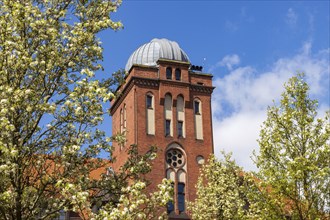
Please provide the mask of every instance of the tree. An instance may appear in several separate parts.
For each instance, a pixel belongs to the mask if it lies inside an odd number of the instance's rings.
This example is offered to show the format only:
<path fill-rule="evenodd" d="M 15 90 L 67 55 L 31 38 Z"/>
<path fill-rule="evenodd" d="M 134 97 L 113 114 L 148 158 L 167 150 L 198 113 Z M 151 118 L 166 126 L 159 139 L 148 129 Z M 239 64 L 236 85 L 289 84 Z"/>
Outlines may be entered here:
<path fill-rule="evenodd" d="M 114 93 L 114 95 L 117 91 L 117 89 L 125 83 L 125 79 L 127 75 L 127 73 L 124 69 L 120 69 L 118 70 L 112 74 L 112 77 L 107 79 L 106 80 L 109 85 L 113 85 L 111 89 L 112 93 Z"/>
<path fill-rule="evenodd" d="M 197 197 L 195 201 L 189 204 L 188 209 L 191 211 L 193 219 L 245 219 L 247 214 L 246 209 L 247 202 L 244 196 L 244 178 L 242 169 L 236 165 L 235 161 L 231 160 L 231 155 L 223 153 L 224 159 L 219 161 L 213 156 L 211 156 L 207 164 L 203 166 L 198 182 L 196 186 L 197 192 L 196 191 Z"/>
<path fill-rule="evenodd" d="M 122 194 L 117 204 L 113 204 L 109 203 L 101 208 L 99 214 L 93 216 L 98 219 L 110 219 L 123 220 L 142 219 L 165 219 L 167 213 L 163 210 L 159 209 L 161 207 L 165 207 L 168 202 L 172 200 L 173 196 L 173 189 L 172 184 L 170 180 L 163 179 L 162 183 L 158 185 L 159 190 L 153 193 L 147 194 L 145 192 L 147 186 L 145 182 L 138 181 L 131 185 L 125 188 L 122 188 Z"/>
<path fill-rule="evenodd" d="M 300 74 L 291 78 L 285 87 L 279 106 L 273 106 L 268 109 L 268 116 L 261 129 L 259 142 L 260 150 L 259 154 L 256 158 L 256 164 L 259 169 L 259 175 L 261 180 L 259 183 L 259 194 L 254 198 L 258 205 L 253 208 L 261 216 L 269 216 L 270 209 L 277 215 L 276 219 L 284 218 L 289 215 L 292 219 L 329 219 L 330 211 L 330 132 L 329 111 L 326 115 L 324 119 L 316 118 L 317 114 L 317 101 L 309 98 L 308 92 L 309 88 L 307 84 L 304 80 L 304 74 Z"/>
<path fill-rule="evenodd" d="M 189 206 L 194 219 L 299 219 L 303 220 L 320 219 L 329 219 L 330 212 L 330 125 L 328 111 L 324 119 L 316 118 L 317 101 L 313 100 L 308 97 L 309 88 L 302 74 L 298 74 L 287 82 L 279 107 L 273 106 L 268 109 L 268 116 L 261 129 L 259 142 L 260 148 L 260 153 L 255 159 L 259 172 L 245 172 L 230 159 L 230 155 L 224 155 L 225 161 L 217 161 L 213 156 L 206 165 L 202 168 L 202 172 L 197 184 L 197 199 Z"/>
<path fill-rule="evenodd" d="M 96 127 L 101 123 L 106 110 L 102 102 L 107 102 L 113 95 L 110 89 L 112 80 L 99 80 L 93 75 L 103 67 L 98 63 L 102 58 L 101 42 L 95 36 L 101 31 L 108 29 L 118 30 L 122 27 L 122 23 L 111 20 L 110 15 L 116 11 L 122 1 L 98 0 L 93 1 L 83 0 L 26 0 L 22 1 L 2 0 L 0 4 L 0 219 L 52 219 L 62 209 L 76 211 L 88 216 L 92 204 L 97 203 L 98 197 L 108 195 L 110 203 L 117 203 L 129 181 L 134 185 L 149 168 L 148 162 L 153 156 L 153 152 L 144 156 L 131 155 L 137 164 L 128 162 L 121 172 L 111 178 L 104 176 L 100 179 L 91 178 L 91 172 L 109 165 L 109 160 L 95 159 L 101 150 L 111 153 L 110 138 Z"/>
<path fill-rule="evenodd" d="M 151 171 L 151 162 L 156 156 L 157 149 L 153 147 L 144 155 L 139 155 L 138 152 L 137 146 L 134 145 L 127 149 L 129 155 L 128 159 L 118 172 L 114 172 L 110 175 L 102 175 L 102 181 L 98 181 L 98 186 L 94 188 L 94 194 L 101 196 L 93 196 L 91 201 L 100 208 L 99 212 L 96 214 L 89 211 L 88 216 L 85 211 L 90 209 L 90 205 L 89 207 L 84 206 L 83 212 L 86 216 L 86 219 L 103 219 L 124 220 L 145 219 L 145 220 L 158 218 L 159 219 L 166 217 L 165 207 L 168 202 L 172 200 L 173 196 L 173 192 L 172 181 L 164 179 L 158 186 L 158 191 L 150 192 L 146 189 L 150 181 L 144 179 L 144 175 Z M 106 198 L 106 204 L 102 206 L 104 199 L 104 195 Z"/>

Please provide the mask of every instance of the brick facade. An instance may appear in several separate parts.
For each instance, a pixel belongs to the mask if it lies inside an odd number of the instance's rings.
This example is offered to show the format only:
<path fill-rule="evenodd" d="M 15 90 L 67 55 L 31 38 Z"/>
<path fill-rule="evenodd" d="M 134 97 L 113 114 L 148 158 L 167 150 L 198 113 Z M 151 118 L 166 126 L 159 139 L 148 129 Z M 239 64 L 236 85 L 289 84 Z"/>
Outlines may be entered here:
<path fill-rule="evenodd" d="M 189 69 L 191 63 L 164 59 L 158 59 L 158 67 L 153 67 L 141 65 L 133 65 L 129 71 L 129 75 L 126 79 L 126 83 L 119 88 L 121 96 L 111 102 L 112 128 L 114 134 L 119 133 L 121 129 L 121 111 L 126 105 L 126 127 L 127 141 L 125 146 L 121 147 L 114 143 L 115 150 L 113 154 L 117 159 L 114 165 L 115 170 L 119 168 L 127 158 L 126 148 L 132 144 L 137 144 L 138 150 L 141 154 L 146 153 L 152 144 L 158 146 L 158 156 L 153 163 L 153 168 L 151 172 L 147 177 L 151 182 L 149 190 L 153 191 L 163 178 L 166 178 L 166 155 L 167 148 L 170 144 L 175 143 L 179 145 L 185 153 L 186 161 L 185 199 L 189 201 L 194 200 L 196 196 L 195 187 L 199 174 L 200 165 L 196 161 L 196 156 L 203 156 L 206 160 L 213 151 L 211 100 L 211 95 L 214 88 L 212 86 L 212 75 L 194 72 Z M 173 136 L 165 136 L 164 99 L 166 93 L 171 93 L 173 103 L 172 110 Z M 152 94 L 154 99 L 155 127 L 155 134 L 151 135 L 147 134 L 147 127 L 146 94 L 148 93 Z M 185 137 L 178 137 L 176 100 L 179 95 L 184 96 L 185 133 Z M 196 97 L 201 103 L 203 140 L 196 140 L 194 109 L 193 102 Z M 166 78 L 166 67 L 172 67 L 172 80 Z M 175 69 L 181 69 L 181 80 L 175 80 Z M 179 211 L 176 206 L 174 214 L 178 215 Z"/>

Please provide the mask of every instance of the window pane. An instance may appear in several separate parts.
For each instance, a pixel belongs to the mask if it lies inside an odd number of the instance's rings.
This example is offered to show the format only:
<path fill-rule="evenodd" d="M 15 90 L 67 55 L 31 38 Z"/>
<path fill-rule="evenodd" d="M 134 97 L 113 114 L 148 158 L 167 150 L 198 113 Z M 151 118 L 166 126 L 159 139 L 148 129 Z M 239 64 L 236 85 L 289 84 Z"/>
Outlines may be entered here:
<path fill-rule="evenodd" d="M 168 202 L 167 205 L 167 212 L 168 214 L 172 212 L 173 210 L 174 212 L 174 206 L 173 202 Z"/>
<path fill-rule="evenodd" d="M 148 94 L 147 99 L 147 108 L 152 108 L 152 96 L 149 96 Z"/>
<path fill-rule="evenodd" d="M 176 69 L 175 72 L 176 81 L 177 80 L 181 80 L 181 70 L 180 69 Z"/>
<path fill-rule="evenodd" d="M 122 134 L 123 130 L 123 109 L 121 109 L 120 112 L 120 131 Z"/>
<path fill-rule="evenodd" d="M 183 183 L 178 183 L 178 193 L 184 193 L 185 184 Z"/>
<path fill-rule="evenodd" d="M 123 116 L 123 121 L 124 119 L 123 123 L 123 127 L 126 128 L 127 126 L 127 119 L 126 108 L 126 104 L 124 105 Z"/>
<path fill-rule="evenodd" d="M 194 101 L 194 110 L 195 114 L 199 114 L 200 112 L 200 103 L 198 101 Z"/>
<path fill-rule="evenodd" d="M 185 207 L 184 195 L 178 195 L 178 206 L 179 212 L 183 212 L 185 210 L 184 205 Z"/>
<path fill-rule="evenodd" d="M 178 208 L 180 212 L 183 212 L 185 209 L 185 197 L 184 190 L 185 184 L 183 183 L 178 183 Z"/>
<path fill-rule="evenodd" d="M 170 120 L 166 120 L 165 131 L 165 136 L 169 136 L 170 134 L 170 127 L 171 121 Z"/>
<path fill-rule="evenodd" d="M 166 70 L 166 78 L 168 79 L 172 79 L 172 69 L 168 67 Z"/>
<path fill-rule="evenodd" d="M 184 122 L 180 121 L 178 123 L 178 136 L 181 137 L 183 136 L 183 123 Z"/>
<path fill-rule="evenodd" d="M 174 205 L 173 201 L 169 202 L 167 204 L 167 212 L 168 214 L 172 212 L 173 210 L 174 212 Z M 174 183 L 172 181 L 171 187 L 172 185 L 172 189 L 174 187 Z"/>

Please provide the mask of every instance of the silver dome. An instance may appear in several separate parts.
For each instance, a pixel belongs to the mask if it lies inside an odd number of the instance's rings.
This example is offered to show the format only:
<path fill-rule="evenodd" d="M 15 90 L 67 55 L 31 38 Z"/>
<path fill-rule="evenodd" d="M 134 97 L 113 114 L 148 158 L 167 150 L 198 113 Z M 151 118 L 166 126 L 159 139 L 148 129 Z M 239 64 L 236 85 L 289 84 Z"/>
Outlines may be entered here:
<path fill-rule="evenodd" d="M 127 62 L 125 69 L 127 71 L 129 71 L 133 64 L 139 64 L 151 66 L 156 66 L 157 64 L 156 62 L 161 58 L 180 61 L 189 62 L 189 59 L 187 55 L 179 46 L 176 42 L 165 39 L 159 39 L 155 38 L 150 42 L 143 45 L 133 52 Z"/>

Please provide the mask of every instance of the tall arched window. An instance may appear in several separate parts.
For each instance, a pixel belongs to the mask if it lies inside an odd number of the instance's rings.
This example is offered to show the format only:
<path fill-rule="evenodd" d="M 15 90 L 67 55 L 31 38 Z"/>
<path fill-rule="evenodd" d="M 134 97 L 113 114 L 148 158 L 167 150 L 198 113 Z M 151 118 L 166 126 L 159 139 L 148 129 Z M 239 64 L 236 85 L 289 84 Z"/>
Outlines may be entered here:
<path fill-rule="evenodd" d="M 175 79 L 178 81 L 182 80 L 181 79 L 181 71 L 178 67 L 175 71 Z"/>
<path fill-rule="evenodd" d="M 120 133 L 123 133 L 123 110 L 121 107 L 120 112 Z"/>
<path fill-rule="evenodd" d="M 122 135 L 124 132 L 124 111 L 122 107 L 120 110 L 120 134 Z M 124 149 L 123 148 L 123 143 L 121 142 L 119 142 L 120 150 Z"/>
<path fill-rule="evenodd" d="M 172 79 L 172 68 L 171 67 L 167 67 L 166 70 L 166 79 Z"/>
<path fill-rule="evenodd" d="M 184 103 L 184 99 L 182 95 L 179 95 L 177 98 L 177 108 L 176 106 L 177 114 L 177 133 L 178 137 L 185 137 L 185 120 Z"/>
<path fill-rule="evenodd" d="M 122 111 L 122 131 L 121 131 L 124 136 L 125 134 L 125 143 L 124 141 L 121 145 L 121 147 L 122 149 L 125 145 L 127 140 L 126 137 L 127 137 L 126 134 L 127 136 L 126 130 L 127 132 L 127 115 L 126 108 L 126 104 L 124 104 Z"/>
<path fill-rule="evenodd" d="M 197 98 L 193 100 L 194 114 L 195 129 L 196 139 L 202 140 L 203 138 L 203 128 L 202 111 L 202 102 Z"/>
<path fill-rule="evenodd" d="M 172 97 L 169 93 L 165 95 L 164 111 L 165 113 L 165 123 L 164 121 L 165 127 L 165 136 L 173 136 L 172 113 Z"/>
<path fill-rule="evenodd" d="M 149 92 L 149 93 L 146 94 L 146 121 L 147 119 L 146 126 L 147 134 L 154 135 L 155 133 L 155 115 L 154 102 L 154 98 L 153 94 Z"/>
<path fill-rule="evenodd" d="M 166 175 L 167 179 L 171 179 L 173 182 L 173 186 L 175 190 L 174 201 L 169 203 L 167 207 L 168 213 L 174 212 L 176 208 L 180 213 L 185 211 L 185 201 L 186 179 L 186 166 L 187 168 L 186 160 L 186 156 L 184 150 L 178 144 L 174 143 L 168 147 L 165 155 L 166 171 Z"/>
<path fill-rule="evenodd" d="M 124 104 L 123 113 L 123 130 L 125 133 L 127 126 L 127 117 L 126 108 L 126 104 Z"/>

